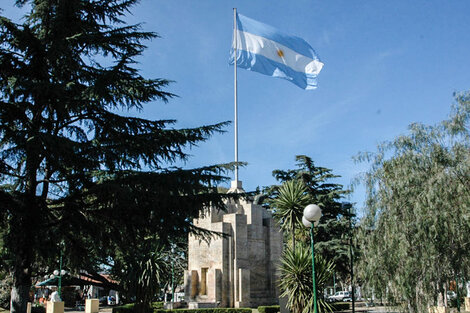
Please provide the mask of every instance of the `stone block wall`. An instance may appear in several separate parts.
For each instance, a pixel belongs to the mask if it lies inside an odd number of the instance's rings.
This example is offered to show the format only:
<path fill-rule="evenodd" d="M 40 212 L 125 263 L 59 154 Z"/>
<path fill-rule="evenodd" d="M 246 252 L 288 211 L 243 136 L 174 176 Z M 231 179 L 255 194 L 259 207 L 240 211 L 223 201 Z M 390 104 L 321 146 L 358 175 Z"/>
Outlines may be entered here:
<path fill-rule="evenodd" d="M 279 228 L 274 222 L 270 213 L 260 206 L 246 201 L 241 200 L 236 203 L 228 203 L 226 212 L 211 208 L 206 211 L 203 217 L 193 220 L 196 226 L 226 234 L 226 238 L 216 237 L 208 243 L 199 240 L 190 234 L 188 245 L 188 269 L 185 274 L 185 293 L 189 302 L 198 302 L 205 306 L 210 303 L 220 307 L 256 307 L 260 305 L 276 304 L 278 300 L 278 289 L 276 283 L 277 266 L 282 252 L 282 235 Z"/>

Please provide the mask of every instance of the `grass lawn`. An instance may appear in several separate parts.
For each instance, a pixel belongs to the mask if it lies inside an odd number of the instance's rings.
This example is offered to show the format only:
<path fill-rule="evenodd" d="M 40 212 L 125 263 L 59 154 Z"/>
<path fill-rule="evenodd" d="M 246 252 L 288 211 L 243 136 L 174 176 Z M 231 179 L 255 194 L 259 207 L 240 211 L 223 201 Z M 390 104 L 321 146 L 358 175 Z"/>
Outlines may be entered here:
<path fill-rule="evenodd" d="M 0 313 L 5 313 L 9 312 L 9 311 L 2 308 L 0 308 Z"/>

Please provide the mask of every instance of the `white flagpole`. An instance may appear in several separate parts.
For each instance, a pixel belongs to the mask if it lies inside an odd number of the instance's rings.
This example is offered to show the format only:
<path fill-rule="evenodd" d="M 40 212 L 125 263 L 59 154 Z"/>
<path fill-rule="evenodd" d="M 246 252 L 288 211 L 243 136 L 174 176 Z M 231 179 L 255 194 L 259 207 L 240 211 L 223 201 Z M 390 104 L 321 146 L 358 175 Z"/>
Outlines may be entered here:
<path fill-rule="evenodd" d="M 233 9 L 234 15 L 234 53 L 235 51 L 234 58 L 234 109 L 235 115 L 234 120 L 234 124 L 235 130 L 234 128 L 235 154 L 235 162 L 238 162 L 238 123 L 237 100 L 237 55 L 238 57 L 237 44 L 238 39 L 237 36 L 237 26 L 236 19 L 237 9 L 235 8 Z M 237 185 L 239 180 L 238 175 L 238 164 L 235 167 L 235 181 Z"/>

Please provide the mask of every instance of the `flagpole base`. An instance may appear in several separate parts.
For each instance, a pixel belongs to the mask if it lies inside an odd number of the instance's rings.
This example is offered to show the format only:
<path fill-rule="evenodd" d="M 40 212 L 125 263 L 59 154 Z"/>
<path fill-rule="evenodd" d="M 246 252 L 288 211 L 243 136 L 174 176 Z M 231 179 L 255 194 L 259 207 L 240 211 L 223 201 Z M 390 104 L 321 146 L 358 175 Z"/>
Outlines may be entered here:
<path fill-rule="evenodd" d="M 244 193 L 245 191 L 243 189 L 242 185 L 242 181 L 234 180 L 235 181 L 231 181 L 231 186 L 228 192 L 231 193 Z"/>

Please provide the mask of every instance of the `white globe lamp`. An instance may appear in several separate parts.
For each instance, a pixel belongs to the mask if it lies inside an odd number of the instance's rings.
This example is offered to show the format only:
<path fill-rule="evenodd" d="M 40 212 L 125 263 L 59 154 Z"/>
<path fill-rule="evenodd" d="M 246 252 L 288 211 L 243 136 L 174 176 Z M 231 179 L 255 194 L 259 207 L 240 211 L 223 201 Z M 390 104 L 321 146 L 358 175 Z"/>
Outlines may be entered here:
<path fill-rule="evenodd" d="M 314 204 L 310 204 L 306 206 L 303 212 L 303 216 L 307 221 L 315 223 L 319 221 L 322 215 L 322 213 L 321 209 L 318 205 Z"/>
<path fill-rule="evenodd" d="M 304 226 L 310 228 L 311 243 L 312 261 L 312 273 L 314 301 L 314 313 L 318 313 L 317 302 L 317 295 L 315 279 L 315 272 L 314 249 L 314 226 L 317 226 L 322 215 L 321 209 L 318 205 L 314 204 L 310 204 L 305 207 L 303 213 L 302 222 Z"/>
<path fill-rule="evenodd" d="M 305 216 L 302 217 L 302 222 L 305 227 L 310 228 L 312 225 L 312 223 L 305 218 Z"/>

